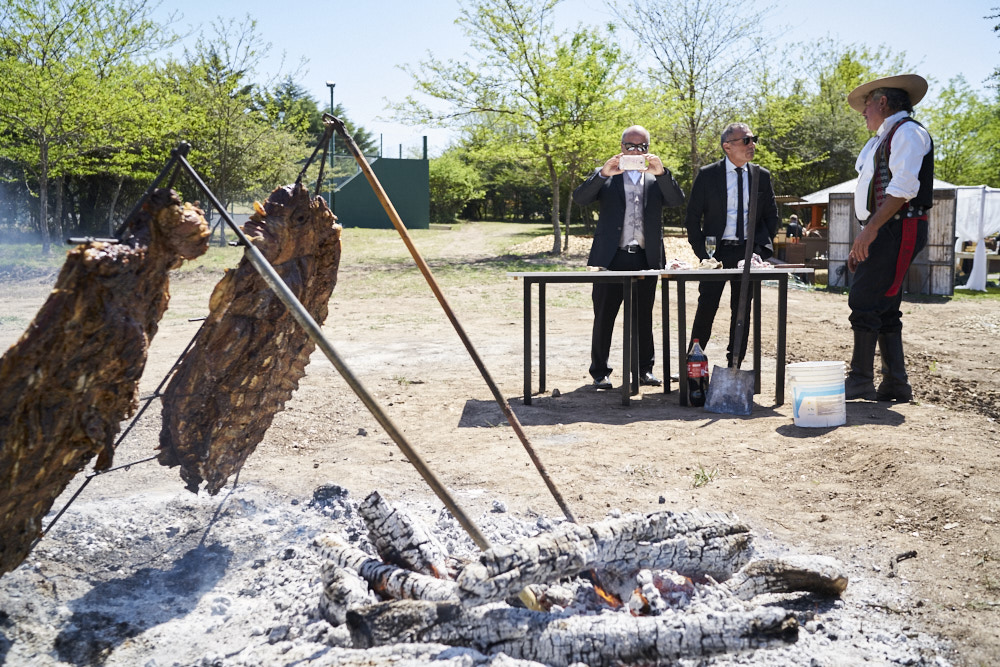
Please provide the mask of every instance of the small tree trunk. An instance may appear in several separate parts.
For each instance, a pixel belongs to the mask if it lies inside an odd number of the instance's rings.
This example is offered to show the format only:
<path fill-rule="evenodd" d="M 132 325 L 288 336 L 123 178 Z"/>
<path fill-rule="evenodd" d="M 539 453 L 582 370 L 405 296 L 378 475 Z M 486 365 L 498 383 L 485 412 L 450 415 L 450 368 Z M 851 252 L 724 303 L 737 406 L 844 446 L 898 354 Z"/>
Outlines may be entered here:
<path fill-rule="evenodd" d="M 562 245 L 561 240 L 561 224 L 559 212 L 559 203 L 560 181 L 553 159 L 545 145 L 546 154 L 546 159 L 552 187 L 552 193 L 551 217 L 553 229 L 553 244 L 552 253 L 556 255 L 561 254 Z"/>
<path fill-rule="evenodd" d="M 564 220 L 565 220 L 564 226 L 563 249 L 564 252 L 568 252 L 569 248 L 570 226 L 571 221 L 572 199 L 572 190 L 568 190 L 567 195 L 567 200 L 565 208 Z M 573 182 L 574 179 L 570 178 L 568 182 Z"/>
<path fill-rule="evenodd" d="M 63 225 L 63 214 L 64 204 L 63 200 L 64 192 L 64 176 L 60 175 L 55 180 L 55 208 L 54 212 L 55 232 L 55 236 L 60 243 L 65 236 Z"/>
<path fill-rule="evenodd" d="M 108 236 L 110 237 L 114 235 L 115 230 L 114 219 L 114 215 L 117 203 L 123 185 L 124 175 L 120 176 L 110 204 L 108 210 L 107 225 L 108 223 Z"/>
<path fill-rule="evenodd" d="M 47 160 L 48 154 L 47 145 L 42 144 L 39 176 L 39 225 L 41 233 L 42 249 L 43 254 L 48 255 L 51 250 L 51 243 L 48 226 L 48 167 Z"/>

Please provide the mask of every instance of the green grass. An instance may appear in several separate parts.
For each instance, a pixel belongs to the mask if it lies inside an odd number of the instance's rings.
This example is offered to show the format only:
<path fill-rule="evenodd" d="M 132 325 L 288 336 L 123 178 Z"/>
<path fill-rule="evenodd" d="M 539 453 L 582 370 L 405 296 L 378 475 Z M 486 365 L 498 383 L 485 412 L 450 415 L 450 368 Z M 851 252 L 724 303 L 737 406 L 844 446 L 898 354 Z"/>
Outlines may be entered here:
<path fill-rule="evenodd" d="M 443 290 L 463 287 L 482 289 L 509 281 L 506 272 L 533 271 L 584 270 L 583 261 L 539 252 L 527 254 L 516 250 L 519 245 L 538 237 L 551 238 L 551 226 L 547 223 L 466 222 L 453 224 L 450 230 L 407 230 L 411 243 L 430 268 L 433 276 Z M 394 229 L 349 228 L 342 232 L 343 251 L 340 271 L 350 277 L 359 298 L 377 298 L 425 288 L 426 282 L 401 235 Z M 0 244 L 0 275 L 15 279 L 53 274 L 63 265 L 68 246 L 53 245 L 49 255 L 43 255 L 39 244 Z M 243 256 L 243 249 L 235 246 L 220 246 L 214 238 L 213 244 L 204 256 L 182 263 L 179 274 L 198 273 L 220 275 L 228 268 L 235 267 Z M 226 237 L 231 240 L 235 237 L 230 232 Z"/>
<path fill-rule="evenodd" d="M 982 292 L 974 290 L 964 290 L 956 289 L 954 292 L 954 298 L 957 300 L 991 300 L 1000 298 L 1000 287 L 994 287 L 988 285 L 986 291 Z"/>
<path fill-rule="evenodd" d="M 695 472 L 694 477 L 693 485 L 696 489 L 702 487 L 712 482 L 716 479 L 718 472 L 717 468 L 710 471 L 706 470 L 703 465 L 699 464 L 699 469 Z"/>

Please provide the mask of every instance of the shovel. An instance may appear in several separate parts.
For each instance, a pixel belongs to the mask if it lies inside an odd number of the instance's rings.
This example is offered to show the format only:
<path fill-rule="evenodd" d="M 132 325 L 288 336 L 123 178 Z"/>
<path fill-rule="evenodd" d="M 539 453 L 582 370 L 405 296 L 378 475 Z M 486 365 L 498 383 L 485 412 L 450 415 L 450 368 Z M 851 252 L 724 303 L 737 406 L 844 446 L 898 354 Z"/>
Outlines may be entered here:
<path fill-rule="evenodd" d="M 751 173 L 751 177 L 747 227 L 745 259 L 741 280 L 738 307 L 738 315 L 731 353 L 730 367 L 714 366 L 704 408 L 708 412 L 746 416 L 751 414 L 754 388 L 754 372 L 739 370 L 743 334 L 746 326 L 746 307 L 749 294 L 751 262 L 754 244 L 756 198 L 759 173 Z"/>

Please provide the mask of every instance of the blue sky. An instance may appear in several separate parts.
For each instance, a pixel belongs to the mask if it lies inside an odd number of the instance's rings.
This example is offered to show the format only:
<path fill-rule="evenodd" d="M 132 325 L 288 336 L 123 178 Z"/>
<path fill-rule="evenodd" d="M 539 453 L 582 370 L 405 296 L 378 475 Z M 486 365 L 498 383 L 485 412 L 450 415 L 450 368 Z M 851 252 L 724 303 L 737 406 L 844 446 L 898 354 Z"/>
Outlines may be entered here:
<path fill-rule="evenodd" d="M 445 148 L 450 134 L 440 129 L 408 126 L 392 122 L 385 100 L 402 101 L 412 90 L 412 80 L 396 66 L 426 60 L 429 52 L 439 59 L 462 58 L 468 42 L 454 21 L 460 8 L 458 0 L 334 0 L 326 2 L 285 4 L 267 0 L 217 0 L 211 3 L 175 0 L 161 6 L 160 13 L 178 11 L 182 16 L 177 28 L 206 26 L 217 16 L 241 18 L 248 14 L 258 21 L 259 33 L 271 46 L 271 58 L 265 63 L 264 74 L 276 73 L 283 53 L 288 64 L 307 58 L 301 83 L 323 106 L 329 105 L 330 91 L 326 81 L 335 81 L 334 101 L 344 105 L 350 118 L 382 139 L 384 155 L 397 156 L 401 144 L 404 151 L 420 146 L 422 136 L 427 135 L 432 156 Z M 991 30 L 995 21 L 985 20 L 1000 0 L 842 0 L 763 3 L 749 0 L 744 5 L 748 16 L 763 6 L 775 4 L 770 23 L 778 37 L 775 46 L 830 37 L 840 42 L 905 51 L 916 72 L 933 79 L 930 98 L 955 75 L 963 74 L 971 86 L 978 87 L 1000 62 L 1000 36 Z M 565 0 L 556 7 L 555 18 L 559 31 L 575 28 L 578 24 L 599 25 L 614 20 L 603 0 Z"/>

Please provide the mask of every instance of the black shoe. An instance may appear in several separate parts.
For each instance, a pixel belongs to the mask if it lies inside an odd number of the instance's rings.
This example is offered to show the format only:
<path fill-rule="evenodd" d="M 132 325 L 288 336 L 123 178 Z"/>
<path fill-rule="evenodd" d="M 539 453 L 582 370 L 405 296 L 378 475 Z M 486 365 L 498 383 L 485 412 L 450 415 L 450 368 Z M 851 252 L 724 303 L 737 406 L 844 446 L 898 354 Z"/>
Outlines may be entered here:
<path fill-rule="evenodd" d="M 593 386 L 597 389 L 602 389 L 606 390 L 614 388 L 613 387 L 609 376 L 605 376 L 594 380 Z"/>
<path fill-rule="evenodd" d="M 655 376 L 652 372 L 648 371 L 640 374 L 640 385 L 649 386 L 662 386 L 662 381 Z"/>

